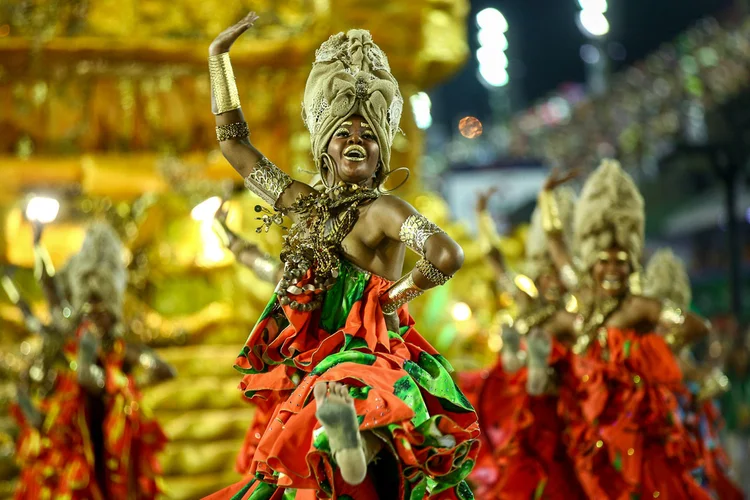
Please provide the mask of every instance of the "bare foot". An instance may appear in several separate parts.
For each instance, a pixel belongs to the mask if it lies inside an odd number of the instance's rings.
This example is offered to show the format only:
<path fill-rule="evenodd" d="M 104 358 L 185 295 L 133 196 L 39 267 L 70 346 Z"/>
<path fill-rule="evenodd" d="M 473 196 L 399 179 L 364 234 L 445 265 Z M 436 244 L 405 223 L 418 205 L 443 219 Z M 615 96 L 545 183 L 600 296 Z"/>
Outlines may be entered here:
<path fill-rule="evenodd" d="M 549 378 L 547 360 L 551 351 L 551 342 L 549 337 L 546 333 L 539 329 L 535 329 L 529 332 L 527 339 L 528 366 L 527 392 L 532 395 L 540 395 L 545 391 Z"/>
<path fill-rule="evenodd" d="M 327 383 L 321 382 L 314 387 L 314 395 L 317 405 L 316 416 L 325 430 L 329 440 L 331 454 L 338 464 L 342 477 L 348 484 L 357 485 L 364 481 L 367 473 L 367 463 L 364 452 L 353 400 L 348 393 L 348 389 L 345 385 L 334 382 Z"/>

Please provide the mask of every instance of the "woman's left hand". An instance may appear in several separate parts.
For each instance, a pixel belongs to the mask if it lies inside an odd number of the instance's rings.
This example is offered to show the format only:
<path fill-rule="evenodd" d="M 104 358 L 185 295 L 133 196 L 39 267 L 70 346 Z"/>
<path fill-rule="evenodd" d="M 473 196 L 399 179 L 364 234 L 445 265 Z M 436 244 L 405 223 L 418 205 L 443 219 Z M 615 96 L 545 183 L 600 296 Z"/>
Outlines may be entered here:
<path fill-rule="evenodd" d="M 393 313 L 389 314 L 384 313 L 385 320 L 388 331 L 396 333 L 399 333 L 400 329 L 400 322 L 397 311 Z"/>

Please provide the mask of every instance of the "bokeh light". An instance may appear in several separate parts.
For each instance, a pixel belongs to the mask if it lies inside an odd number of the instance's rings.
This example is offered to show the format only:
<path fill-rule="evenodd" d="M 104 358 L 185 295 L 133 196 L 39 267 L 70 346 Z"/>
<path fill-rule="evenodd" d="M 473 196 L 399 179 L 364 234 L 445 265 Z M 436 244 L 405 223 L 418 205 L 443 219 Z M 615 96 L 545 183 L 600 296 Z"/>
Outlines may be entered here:
<path fill-rule="evenodd" d="M 467 138 L 472 139 L 476 138 L 482 135 L 483 131 L 483 127 L 481 121 L 475 117 L 469 116 L 462 118 L 459 122 L 459 130 L 462 135 Z"/>

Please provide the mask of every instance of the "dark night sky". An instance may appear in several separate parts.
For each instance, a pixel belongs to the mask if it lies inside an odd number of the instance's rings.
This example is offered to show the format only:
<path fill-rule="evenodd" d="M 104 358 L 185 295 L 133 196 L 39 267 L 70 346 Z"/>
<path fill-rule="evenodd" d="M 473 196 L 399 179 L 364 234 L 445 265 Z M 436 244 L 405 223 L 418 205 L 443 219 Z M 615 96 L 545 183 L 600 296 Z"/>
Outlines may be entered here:
<path fill-rule="evenodd" d="M 455 128 L 457 120 L 466 115 L 473 115 L 482 118 L 487 116 L 487 92 L 477 79 L 477 69 L 474 53 L 477 47 L 475 14 L 484 7 L 494 7 L 502 11 L 511 27 L 508 31 L 511 80 L 521 84 L 526 104 L 530 104 L 550 93 L 564 82 L 584 82 L 584 66 L 579 54 L 580 46 L 587 42 L 574 21 L 580 9 L 576 0 L 472 0 L 468 21 L 471 55 L 464 69 L 450 81 L 430 92 L 433 100 L 433 114 L 436 125 Z M 627 51 L 626 63 L 632 63 L 658 48 L 661 43 L 672 40 L 682 31 L 702 17 L 723 12 L 732 4 L 732 0 L 609 0 L 608 18 L 612 27 L 608 40 L 621 43 Z M 513 78 L 523 73 L 523 79 Z"/>

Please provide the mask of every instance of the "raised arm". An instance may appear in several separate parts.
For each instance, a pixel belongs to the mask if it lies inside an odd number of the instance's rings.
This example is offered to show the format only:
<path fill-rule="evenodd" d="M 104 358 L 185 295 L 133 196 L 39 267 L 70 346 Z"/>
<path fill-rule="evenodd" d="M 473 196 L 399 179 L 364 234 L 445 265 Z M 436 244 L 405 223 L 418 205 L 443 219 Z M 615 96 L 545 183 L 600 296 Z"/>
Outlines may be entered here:
<path fill-rule="evenodd" d="M 561 280 L 568 290 L 572 292 L 579 288 L 579 282 L 570 252 L 565 241 L 563 233 L 564 229 L 556 199 L 553 191 L 559 186 L 578 176 L 580 170 L 574 169 L 567 173 L 560 175 L 557 169 L 553 169 L 538 196 L 538 205 L 542 215 L 542 222 L 547 238 L 548 250 L 552 260 L 559 272 Z"/>
<path fill-rule="evenodd" d="M 219 237 L 227 248 L 234 254 L 237 261 L 255 273 L 258 278 L 264 281 L 275 284 L 281 279 L 283 272 L 280 262 L 261 250 L 258 246 L 247 241 L 235 233 L 227 226 L 226 222 L 227 212 L 223 204 L 215 216 L 213 227 L 214 231 Z"/>
<path fill-rule="evenodd" d="M 217 136 L 222 153 L 235 170 L 245 179 L 245 184 L 249 189 L 274 208 L 283 209 L 290 206 L 299 195 L 314 192 L 310 186 L 293 180 L 284 172 L 277 167 L 252 145 L 249 139 L 249 130 L 240 106 L 239 94 L 229 56 L 229 51 L 234 42 L 259 18 L 252 12 L 241 20 L 218 35 L 209 48 L 209 68 L 211 83 L 212 110 L 215 115 Z"/>
<path fill-rule="evenodd" d="M 707 336 L 710 331 L 710 322 L 700 316 L 682 309 L 670 300 L 661 300 L 639 296 L 634 296 L 629 299 L 627 307 L 627 314 L 628 322 L 634 325 L 645 323 L 653 325 L 664 333 L 664 339 L 677 353 L 685 346 L 691 345 Z"/>
<path fill-rule="evenodd" d="M 381 305 L 385 314 L 394 314 L 399 307 L 433 287 L 445 284 L 463 265 L 464 256 L 462 248 L 442 230 L 419 213 L 408 203 L 396 197 L 385 196 L 378 199 L 377 222 L 387 238 L 396 241 L 400 241 L 422 257 L 411 271 L 406 274 L 381 296 Z"/>
<path fill-rule="evenodd" d="M 494 272 L 496 282 L 502 292 L 510 293 L 516 301 L 524 305 L 531 299 L 535 297 L 536 290 L 529 290 L 528 284 L 524 281 L 523 286 L 519 286 L 518 275 L 508 268 L 506 261 L 499 247 L 500 239 L 495 223 L 487 208 L 487 204 L 489 197 L 496 192 L 497 188 L 492 188 L 487 191 L 479 194 L 476 209 L 480 245 L 486 250 L 486 257 Z"/>
<path fill-rule="evenodd" d="M 139 368 L 143 371 L 143 376 L 138 378 L 137 383 L 139 388 L 156 385 L 160 383 L 174 378 L 177 374 L 173 366 L 165 361 L 152 349 L 144 345 L 128 343 L 125 349 L 125 361 L 132 369 Z"/>
<path fill-rule="evenodd" d="M 53 265 L 46 249 L 41 242 L 44 225 L 36 221 L 32 221 L 33 235 L 33 245 L 35 264 L 35 276 L 39 281 L 49 305 L 50 311 L 64 307 L 63 303 L 66 299 L 64 295 Z"/>
<path fill-rule="evenodd" d="M 0 278 L 0 282 L 6 294 L 14 305 L 19 308 L 23 316 L 25 326 L 33 333 L 42 333 L 42 323 L 33 313 L 30 306 L 22 297 L 12 278 L 15 269 L 11 267 L 6 267 L 3 271 L 4 275 Z"/>

